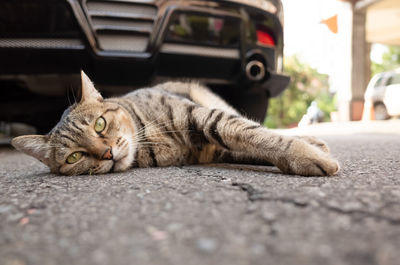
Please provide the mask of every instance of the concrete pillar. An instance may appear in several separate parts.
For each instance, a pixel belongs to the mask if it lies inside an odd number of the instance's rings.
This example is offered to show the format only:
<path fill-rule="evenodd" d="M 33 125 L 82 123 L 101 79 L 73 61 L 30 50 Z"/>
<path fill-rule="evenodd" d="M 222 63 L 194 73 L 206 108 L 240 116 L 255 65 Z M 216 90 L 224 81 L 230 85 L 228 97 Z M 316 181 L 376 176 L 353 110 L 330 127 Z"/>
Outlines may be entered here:
<path fill-rule="evenodd" d="M 370 65 L 371 65 L 370 58 L 370 45 L 366 40 L 366 9 L 356 9 L 354 4 L 348 4 L 352 11 L 352 18 L 349 22 L 351 28 L 350 35 L 352 35 L 343 41 L 347 41 L 350 49 L 350 57 L 346 61 L 351 65 L 348 78 L 345 78 L 346 83 L 339 93 L 338 101 L 339 115 L 340 120 L 361 120 L 364 100 L 364 93 L 371 76 Z"/>
<path fill-rule="evenodd" d="M 353 23 L 352 46 L 352 67 L 351 88 L 352 92 L 351 107 L 351 111 L 350 120 L 361 120 L 363 108 L 364 98 L 364 94 L 367 86 L 370 79 L 371 72 L 370 51 L 370 44 L 366 40 L 366 9 L 358 10 L 354 9 L 354 4 L 353 7 Z"/>

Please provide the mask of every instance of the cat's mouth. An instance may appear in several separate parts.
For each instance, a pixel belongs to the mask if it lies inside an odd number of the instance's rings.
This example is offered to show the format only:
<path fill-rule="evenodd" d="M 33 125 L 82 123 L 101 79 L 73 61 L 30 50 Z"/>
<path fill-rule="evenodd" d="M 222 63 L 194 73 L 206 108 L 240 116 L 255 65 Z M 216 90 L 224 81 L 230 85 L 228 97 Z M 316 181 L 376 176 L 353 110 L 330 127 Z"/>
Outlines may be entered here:
<path fill-rule="evenodd" d="M 128 155 L 125 155 L 117 159 L 114 159 L 112 160 L 113 164 L 109 172 L 117 172 L 121 171 L 120 166 L 120 164 L 123 164 L 123 160 L 127 158 Z"/>
<path fill-rule="evenodd" d="M 114 161 L 113 159 L 113 163 L 111 168 L 109 172 L 114 172 L 115 164 L 116 166 L 117 161 Z"/>

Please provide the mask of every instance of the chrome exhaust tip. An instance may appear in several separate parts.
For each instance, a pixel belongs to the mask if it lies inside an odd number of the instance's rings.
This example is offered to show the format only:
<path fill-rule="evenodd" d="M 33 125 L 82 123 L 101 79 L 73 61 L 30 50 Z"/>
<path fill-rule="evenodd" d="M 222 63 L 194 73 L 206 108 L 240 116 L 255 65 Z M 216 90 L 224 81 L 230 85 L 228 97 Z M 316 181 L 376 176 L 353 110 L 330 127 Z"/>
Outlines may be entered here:
<path fill-rule="evenodd" d="M 248 62 L 245 68 L 246 75 L 249 80 L 254 81 L 261 81 L 265 76 L 265 67 L 263 63 L 259 61 L 255 60 L 253 60 Z"/>

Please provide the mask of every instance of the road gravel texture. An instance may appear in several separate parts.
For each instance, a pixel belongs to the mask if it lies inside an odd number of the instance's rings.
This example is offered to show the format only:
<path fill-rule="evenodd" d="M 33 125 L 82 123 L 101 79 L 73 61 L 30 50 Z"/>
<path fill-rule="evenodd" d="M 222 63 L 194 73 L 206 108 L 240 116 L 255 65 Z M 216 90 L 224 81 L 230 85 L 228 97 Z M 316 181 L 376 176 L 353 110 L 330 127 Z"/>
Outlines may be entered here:
<path fill-rule="evenodd" d="M 330 144 L 333 154 L 340 161 L 342 168 L 338 176 L 330 177 L 305 177 L 281 174 L 278 169 L 271 167 L 221 165 L 136 169 L 123 173 L 92 176 L 80 176 L 68 177 L 49 174 L 48 169 L 34 159 L 6 147 L 0 149 L 0 265 L 95 264 L 183 264 L 187 265 L 228 264 L 363 264 L 400 264 L 400 129 L 397 135 L 390 124 L 389 134 L 381 130 L 367 130 L 381 125 L 375 124 L 365 128 L 361 125 L 335 125 L 325 130 L 317 126 L 306 132 L 317 134 L 324 131 L 321 137 Z M 400 128 L 400 121 L 390 122 Z"/>

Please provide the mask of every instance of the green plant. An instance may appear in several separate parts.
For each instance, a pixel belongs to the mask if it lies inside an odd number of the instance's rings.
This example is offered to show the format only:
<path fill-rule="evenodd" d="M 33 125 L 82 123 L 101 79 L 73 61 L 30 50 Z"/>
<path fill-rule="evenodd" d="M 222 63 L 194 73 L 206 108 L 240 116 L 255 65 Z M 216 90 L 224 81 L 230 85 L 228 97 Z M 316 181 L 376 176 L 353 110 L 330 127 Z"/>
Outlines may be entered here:
<path fill-rule="evenodd" d="M 382 56 L 382 62 L 380 63 L 375 62 L 371 61 L 371 72 L 372 76 L 379 73 L 387 71 L 394 70 L 400 67 L 400 46 L 388 46 L 388 50 Z"/>
<path fill-rule="evenodd" d="M 296 126 L 302 117 L 306 112 L 312 101 L 316 101 L 319 107 L 324 114 L 325 121 L 329 121 L 330 112 L 335 111 L 335 103 L 333 98 L 329 91 L 328 76 L 320 73 L 315 69 L 303 63 L 295 56 L 285 58 L 285 73 L 291 77 L 291 82 L 289 86 L 281 96 L 270 100 L 270 104 L 267 117 L 264 123 L 268 128 L 280 128 Z"/>

